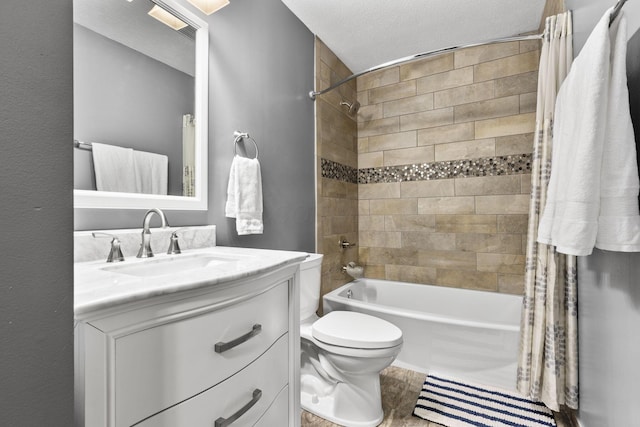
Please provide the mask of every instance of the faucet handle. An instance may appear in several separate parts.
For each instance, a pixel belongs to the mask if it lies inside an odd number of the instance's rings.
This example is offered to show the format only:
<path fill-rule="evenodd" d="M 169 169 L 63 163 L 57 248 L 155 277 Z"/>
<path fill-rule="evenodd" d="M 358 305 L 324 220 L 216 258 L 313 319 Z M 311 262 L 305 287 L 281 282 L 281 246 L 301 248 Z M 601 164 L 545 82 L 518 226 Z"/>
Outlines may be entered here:
<path fill-rule="evenodd" d="M 179 237 L 177 233 L 187 229 L 183 227 L 173 231 L 171 234 L 169 247 L 167 251 L 167 254 L 180 254 L 181 252 L 179 245 L 178 239 Z"/>
<path fill-rule="evenodd" d="M 125 259 L 122 252 L 121 247 L 120 239 L 116 236 L 108 233 L 100 232 L 93 232 L 92 235 L 95 238 L 102 238 L 107 237 L 112 238 L 111 243 L 111 248 L 108 257 L 106 261 L 107 263 L 124 261 Z"/>

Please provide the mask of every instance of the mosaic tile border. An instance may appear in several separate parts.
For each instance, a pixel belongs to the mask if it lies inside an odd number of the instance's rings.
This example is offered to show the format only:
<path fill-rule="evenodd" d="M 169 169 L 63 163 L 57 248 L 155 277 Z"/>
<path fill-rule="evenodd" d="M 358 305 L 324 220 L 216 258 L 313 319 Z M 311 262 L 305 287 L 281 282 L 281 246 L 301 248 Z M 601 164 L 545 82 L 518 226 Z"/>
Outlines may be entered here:
<path fill-rule="evenodd" d="M 490 176 L 526 174 L 531 173 L 531 165 L 532 153 L 524 154 L 460 160 L 371 168 L 357 169 L 321 158 L 322 177 L 361 184 L 444 179 Z M 352 175 L 356 174 L 357 178 Z"/>
<path fill-rule="evenodd" d="M 350 166 L 344 165 L 327 159 L 321 158 L 321 169 L 323 178 L 335 179 L 340 181 L 357 184 L 358 182 L 358 170 Z"/>

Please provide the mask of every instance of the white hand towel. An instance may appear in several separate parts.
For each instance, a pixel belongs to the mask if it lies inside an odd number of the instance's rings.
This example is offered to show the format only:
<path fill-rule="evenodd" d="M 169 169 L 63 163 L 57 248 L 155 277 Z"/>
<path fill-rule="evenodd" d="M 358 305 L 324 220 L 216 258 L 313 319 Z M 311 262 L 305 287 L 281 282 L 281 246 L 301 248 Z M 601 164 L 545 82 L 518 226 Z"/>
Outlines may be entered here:
<path fill-rule="evenodd" d="M 225 208 L 225 213 L 227 217 L 236 218 L 236 228 L 238 235 L 258 234 L 262 234 L 263 230 L 262 212 L 263 208 L 262 189 L 260 165 L 257 159 L 250 159 L 235 155 L 233 160 L 230 171 L 228 188 L 227 193 L 227 202 Z"/>
<path fill-rule="evenodd" d="M 138 187 L 136 181 L 136 177 L 134 157 L 132 149 L 94 142 L 92 145 L 92 152 L 97 191 L 102 191 L 125 192 L 129 193 L 138 191 Z"/>
<path fill-rule="evenodd" d="M 138 184 L 138 192 L 148 194 L 167 195 L 168 179 L 168 157 L 165 155 L 135 150 L 133 151 L 136 171 L 136 176 Z"/>
<path fill-rule="evenodd" d="M 595 246 L 605 249 L 630 251 L 640 249 L 640 218 L 638 214 L 638 177 L 633 133 L 629 113 L 625 68 L 626 37 L 620 34 L 626 29 L 623 12 L 610 31 L 609 24 L 610 8 L 599 21 L 571 68 L 559 91 L 556 103 L 553 142 L 552 167 L 546 204 L 540 222 L 537 241 L 556 246 L 559 252 L 574 255 L 589 255 Z"/>

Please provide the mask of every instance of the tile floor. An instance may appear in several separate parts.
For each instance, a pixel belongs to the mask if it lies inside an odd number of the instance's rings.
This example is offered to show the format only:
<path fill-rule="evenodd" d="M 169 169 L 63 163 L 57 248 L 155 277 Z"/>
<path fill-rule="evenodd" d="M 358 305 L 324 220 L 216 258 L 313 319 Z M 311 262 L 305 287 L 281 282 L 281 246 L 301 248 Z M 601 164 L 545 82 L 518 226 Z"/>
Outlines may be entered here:
<path fill-rule="evenodd" d="M 424 374 L 391 366 L 381 372 L 382 405 L 385 417 L 380 427 L 445 427 L 439 424 L 421 419 L 412 415 L 413 409 L 425 378 Z M 334 424 L 303 410 L 301 427 L 339 427 Z M 572 427 L 561 415 L 556 413 L 556 420 L 558 427 Z"/>

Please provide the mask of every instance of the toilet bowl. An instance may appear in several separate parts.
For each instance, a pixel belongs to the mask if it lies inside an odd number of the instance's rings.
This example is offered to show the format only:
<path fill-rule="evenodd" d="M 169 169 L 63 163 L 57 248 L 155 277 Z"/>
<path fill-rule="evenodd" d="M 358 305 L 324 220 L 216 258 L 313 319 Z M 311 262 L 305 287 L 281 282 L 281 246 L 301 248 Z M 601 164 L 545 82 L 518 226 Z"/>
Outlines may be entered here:
<path fill-rule="evenodd" d="M 383 418 L 381 400 L 379 372 L 391 364 L 402 347 L 402 331 L 394 325 L 382 319 L 360 313 L 348 311 L 333 311 L 320 318 L 315 314 L 320 296 L 320 283 L 322 254 L 311 254 L 301 266 L 301 323 L 300 327 L 301 345 L 301 402 L 302 408 L 334 423 L 351 427 L 371 427 L 379 425 Z"/>

